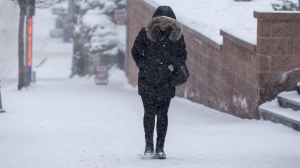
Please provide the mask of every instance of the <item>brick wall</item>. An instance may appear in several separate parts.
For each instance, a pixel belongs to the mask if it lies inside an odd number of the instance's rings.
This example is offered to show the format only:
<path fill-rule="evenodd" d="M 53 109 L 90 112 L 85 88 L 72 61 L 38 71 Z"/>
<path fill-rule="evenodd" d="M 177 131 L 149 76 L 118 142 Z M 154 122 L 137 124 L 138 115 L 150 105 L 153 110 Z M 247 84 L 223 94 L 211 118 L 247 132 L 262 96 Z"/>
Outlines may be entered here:
<path fill-rule="evenodd" d="M 287 90 L 291 90 L 295 89 L 295 84 L 300 81 L 300 14 L 294 13 L 264 13 L 254 12 L 254 17 L 258 19 L 257 40 L 257 57 L 261 58 L 260 65 L 266 67 L 258 72 L 257 76 L 259 87 L 258 94 L 260 99 L 259 103 L 269 100 L 275 97 L 279 92 Z"/>
<path fill-rule="evenodd" d="M 258 106 L 262 103 L 275 97 L 280 91 L 294 89 L 296 82 L 300 81 L 300 71 L 296 69 L 300 67 L 300 47 L 296 47 L 300 42 L 300 23 L 300 19 L 299 14 L 272 14 L 255 12 L 255 16 L 258 20 L 258 37 L 257 46 L 248 43 L 229 34 L 224 31 L 220 30 L 220 33 L 223 37 L 223 45 L 218 44 L 199 33 L 184 25 L 183 26 L 183 33 L 187 47 L 188 59 L 186 62 L 190 72 L 190 77 L 187 83 L 176 88 L 176 94 L 180 97 L 186 97 L 192 101 L 200 103 L 212 108 L 244 118 L 258 118 Z M 142 0 L 128 0 L 128 13 L 127 48 L 126 71 L 129 81 L 133 85 L 137 85 L 138 70 L 131 56 L 131 48 L 136 37 L 142 26 L 145 26 L 156 9 Z"/>

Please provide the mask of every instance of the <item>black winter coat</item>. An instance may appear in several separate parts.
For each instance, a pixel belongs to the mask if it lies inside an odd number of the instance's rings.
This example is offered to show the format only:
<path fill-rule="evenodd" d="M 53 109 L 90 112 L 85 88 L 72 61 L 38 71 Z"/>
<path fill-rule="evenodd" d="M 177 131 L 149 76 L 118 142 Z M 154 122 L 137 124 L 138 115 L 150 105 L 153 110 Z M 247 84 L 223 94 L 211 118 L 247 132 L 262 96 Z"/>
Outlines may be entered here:
<path fill-rule="evenodd" d="M 175 87 L 170 80 L 173 72 L 169 70 L 168 65 L 173 65 L 174 69 L 176 69 L 178 65 L 186 61 L 187 57 L 186 47 L 182 33 L 182 29 L 180 23 L 175 20 L 176 19 L 175 15 L 170 7 L 162 6 L 157 9 L 152 18 L 147 25 L 147 27 L 143 27 L 140 31 L 135 41 L 131 52 L 134 60 L 139 69 L 138 82 L 138 90 L 140 95 L 143 96 L 154 94 L 160 97 L 174 98 L 175 94 Z M 160 31 L 159 26 L 160 22 L 165 22 L 171 25 L 169 27 L 166 31 Z"/>

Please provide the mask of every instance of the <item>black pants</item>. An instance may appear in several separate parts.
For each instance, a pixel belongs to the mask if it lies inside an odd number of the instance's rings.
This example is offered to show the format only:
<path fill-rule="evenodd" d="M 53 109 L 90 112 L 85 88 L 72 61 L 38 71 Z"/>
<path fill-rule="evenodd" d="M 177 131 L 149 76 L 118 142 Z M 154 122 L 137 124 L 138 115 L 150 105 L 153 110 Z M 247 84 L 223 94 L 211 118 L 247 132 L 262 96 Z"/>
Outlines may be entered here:
<path fill-rule="evenodd" d="M 156 151 L 161 150 L 163 150 L 167 131 L 168 123 L 168 111 L 171 99 L 170 98 L 153 96 L 154 95 L 151 95 L 147 96 L 142 96 L 142 99 L 144 107 L 144 121 L 143 119 L 144 127 L 146 144 L 146 148 L 149 148 L 153 150 L 153 135 L 155 124 L 155 115 L 157 115 L 157 127 L 156 125 L 157 132 Z"/>

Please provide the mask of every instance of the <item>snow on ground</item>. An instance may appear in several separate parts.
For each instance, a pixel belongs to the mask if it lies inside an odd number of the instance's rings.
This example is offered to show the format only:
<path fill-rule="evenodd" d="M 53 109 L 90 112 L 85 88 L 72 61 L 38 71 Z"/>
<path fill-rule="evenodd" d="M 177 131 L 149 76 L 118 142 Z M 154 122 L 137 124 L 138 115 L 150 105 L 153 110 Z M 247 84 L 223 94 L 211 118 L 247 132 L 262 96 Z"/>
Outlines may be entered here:
<path fill-rule="evenodd" d="M 35 19 L 35 39 L 41 40 L 35 40 L 34 61 L 47 56 L 47 61 L 40 67 L 35 69 L 37 73 L 37 83 L 20 91 L 16 91 L 16 84 L 9 85 L 1 89 L 2 103 L 6 113 L 0 113 L 0 168 L 131 168 L 135 167 L 142 168 L 158 167 L 173 168 L 231 168 L 236 167 L 259 168 L 298 168 L 300 164 L 300 133 L 282 125 L 264 121 L 242 119 L 211 109 L 199 104 L 194 103 L 182 98 L 174 98 L 171 103 L 169 113 L 169 125 L 165 148 L 167 160 L 145 159 L 141 156 L 144 150 L 143 113 L 142 102 L 137 92 L 137 88 L 132 88 L 127 82 L 125 73 L 115 68 L 110 69 L 110 83 L 106 85 L 94 85 L 94 77 L 68 79 L 71 66 L 72 43 L 63 43 L 61 39 L 54 39 L 48 38 L 49 29 L 54 25 L 53 19 L 48 10 L 38 10 Z"/>
<path fill-rule="evenodd" d="M 72 56 L 73 48 L 72 42 L 64 43 L 63 42 L 62 38 L 50 38 L 50 30 L 55 28 L 55 23 L 57 16 L 52 14 L 50 9 L 45 9 L 43 10 L 39 9 L 36 11 L 36 15 L 33 19 L 33 24 L 34 22 L 33 29 L 34 32 L 33 37 L 33 71 L 36 71 L 36 77 L 40 79 L 47 79 L 52 78 L 50 79 L 64 78 L 68 77 L 71 73 L 71 65 L 72 61 L 71 56 Z M 36 67 L 45 59 L 47 60 L 43 63 L 41 67 Z"/>
<path fill-rule="evenodd" d="M 283 108 L 279 106 L 278 100 L 277 98 L 270 101 L 266 102 L 259 106 L 261 107 L 258 107 L 264 110 L 270 111 L 277 116 L 284 117 L 288 119 L 286 120 L 292 120 L 296 122 L 298 121 L 299 123 L 300 119 L 300 112 L 298 111 L 296 111 L 290 108 Z"/>
<path fill-rule="evenodd" d="M 18 70 L 17 72 L 18 64 L 18 32 L 19 14 L 19 10 L 18 6 L 10 1 L 6 0 L 1 0 L 0 3 L 0 77 L 1 85 L 6 85 L 16 81 L 18 76 Z"/>
<path fill-rule="evenodd" d="M 94 84 L 93 78 L 74 79 L 62 78 L 43 80 L 39 79 L 36 85 L 22 91 L 16 91 L 14 86 L 2 89 L 2 94 L 4 109 L 8 112 L 0 114 L 0 167 L 11 168 L 21 167 L 26 168 L 54 168 L 58 167 L 67 168 L 93 168 L 100 167 L 113 168 L 117 167 L 128 168 L 136 167 L 143 168 L 158 167 L 183 168 L 188 167 L 195 168 L 199 167 L 214 168 L 234 167 L 265 168 L 298 168 L 300 162 L 299 158 L 300 150 L 300 133 L 279 124 L 254 120 L 245 120 L 219 112 L 181 98 L 176 98 L 172 101 L 169 113 L 169 126 L 165 149 L 168 160 L 143 159 L 141 155 L 144 149 L 144 141 L 142 120 L 143 116 L 142 102 L 135 88 L 131 88 L 127 83 L 124 72 L 114 69 L 110 71 L 111 76 L 109 85 L 99 86 Z M 53 61 L 52 67 L 61 61 Z M 47 72 L 49 67 L 42 70 Z"/>
<path fill-rule="evenodd" d="M 257 20 L 254 16 L 254 11 L 267 12 L 274 12 L 271 5 L 272 2 L 279 2 L 276 0 L 255 0 L 247 2 L 236 2 L 233 0 L 190 0 L 183 3 L 182 0 L 146 0 L 155 7 L 163 5 L 170 6 L 174 11 L 179 21 L 204 35 L 219 44 L 223 44 L 223 39 L 220 33 L 220 29 L 221 29 L 243 40 L 252 44 L 256 45 L 257 33 Z M 294 2 L 298 3 L 297 0 L 291 0 Z"/>
<path fill-rule="evenodd" d="M 57 79 L 50 77 L 50 68 L 63 62 L 55 59 L 46 67 L 42 66 L 40 71 L 47 75 L 38 77 L 37 84 L 21 91 L 16 91 L 14 86 L 2 88 L 2 94 L 4 109 L 8 112 L 0 114 L 0 167 L 11 168 L 21 167 L 26 168 L 38 168 L 42 167 L 49 168 L 61 167 L 88 168 L 102 167 L 111 168 L 118 167 L 123 168 L 142 167 L 183 167 L 203 167 L 210 168 L 239 167 L 280 168 L 284 167 L 297 168 L 300 163 L 299 157 L 300 151 L 300 133 L 279 124 L 254 120 L 245 120 L 219 112 L 181 98 L 176 98 L 172 101 L 169 113 L 169 126 L 165 149 L 168 159 L 166 160 L 143 159 L 141 155 L 144 149 L 144 141 L 142 121 L 143 115 L 142 103 L 136 89 L 128 85 L 124 73 L 117 69 L 112 69 L 109 86 L 95 86 L 93 78 L 78 78 L 72 79 L 57 77 Z M 65 61 L 71 58 L 65 57 Z M 53 70 L 53 76 L 57 73 Z M 69 70 L 67 65 L 65 71 Z"/>

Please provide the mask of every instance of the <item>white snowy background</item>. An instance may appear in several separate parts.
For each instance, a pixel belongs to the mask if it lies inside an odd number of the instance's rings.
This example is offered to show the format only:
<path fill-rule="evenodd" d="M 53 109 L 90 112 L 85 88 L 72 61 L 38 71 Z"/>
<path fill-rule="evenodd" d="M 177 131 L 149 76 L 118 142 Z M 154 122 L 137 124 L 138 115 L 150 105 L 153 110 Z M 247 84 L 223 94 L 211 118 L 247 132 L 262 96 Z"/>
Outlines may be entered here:
<path fill-rule="evenodd" d="M 255 168 L 299 168 L 300 162 L 300 133 L 280 124 L 276 124 L 266 121 L 241 119 L 206 107 L 181 98 L 174 98 L 171 103 L 169 113 L 169 127 L 165 147 L 167 160 L 145 159 L 142 156 L 144 150 L 143 109 L 141 100 L 137 93 L 137 89 L 129 85 L 124 72 L 116 68 L 110 69 L 110 84 L 98 86 L 94 84 L 94 77 L 69 79 L 72 54 L 72 43 L 63 43 L 61 39 L 55 39 L 49 38 L 50 29 L 54 28 L 55 17 L 49 9 L 37 10 L 34 19 L 34 42 L 33 65 L 37 64 L 47 56 L 46 62 L 40 68 L 34 68 L 37 74 L 36 83 L 21 91 L 16 91 L 17 62 L 17 41 L 18 7 L 7 1 L 0 1 L 0 49 L 0 71 L 2 83 L 1 93 L 4 113 L 0 113 L 0 168 L 136 168 L 164 167 L 169 168 L 236 168 L 240 167 Z M 178 9 L 186 7 L 174 0 L 171 6 L 179 18 L 183 18 Z M 246 5 L 237 11 L 243 17 L 252 19 L 252 15 L 248 17 L 242 15 L 250 5 Z M 207 12 L 214 8 L 202 8 Z M 219 10 L 230 10 L 229 6 Z M 207 33 L 213 33 L 214 28 Z M 221 0 L 225 4 L 228 0 Z M 5 28 L 10 34 L 4 32 Z M 210 14 L 205 16 L 210 19 Z M 10 53 L 8 58 L 5 53 Z M 260 3 L 256 0 L 252 3 Z M 262 0 L 262 4 L 266 3 Z"/>
<path fill-rule="evenodd" d="M 16 5 L 11 2 L 7 0 L 1 0 L 0 3 L 0 79 L 2 82 L 2 87 L 4 82 L 6 84 L 16 81 L 18 74 L 17 68 L 18 64 L 18 33 L 19 13 L 19 9 Z"/>

